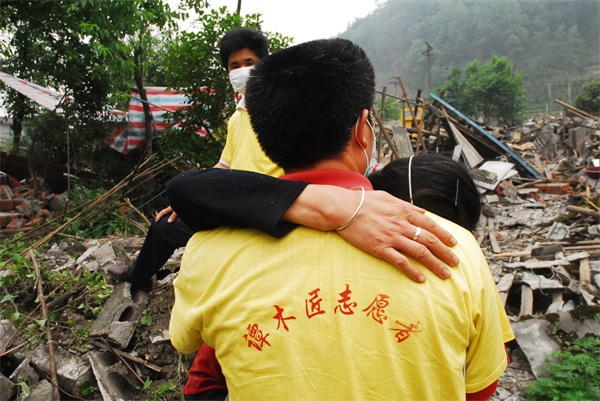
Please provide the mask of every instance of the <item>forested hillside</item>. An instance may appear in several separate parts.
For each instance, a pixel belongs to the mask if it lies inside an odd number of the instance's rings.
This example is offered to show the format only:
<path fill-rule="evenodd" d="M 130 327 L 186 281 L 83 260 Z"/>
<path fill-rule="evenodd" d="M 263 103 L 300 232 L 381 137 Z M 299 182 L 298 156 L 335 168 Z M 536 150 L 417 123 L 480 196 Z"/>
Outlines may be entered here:
<path fill-rule="evenodd" d="M 379 87 L 387 86 L 388 93 L 402 95 L 396 77 L 401 77 L 412 96 L 418 89 L 427 90 L 443 84 L 453 66 L 464 67 L 470 60 L 477 59 L 484 63 L 490 60 L 493 55 L 506 56 L 517 71 L 523 71 L 526 76 L 525 87 L 529 113 L 543 112 L 547 108 L 558 109 L 553 99 L 573 101 L 585 83 L 600 76 L 600 0 L 389 0 L 381 3 L 378 9 L 364 18 L 355 21 L 341 36 L 355 41 L 365 48 L 375 65 Z"/>

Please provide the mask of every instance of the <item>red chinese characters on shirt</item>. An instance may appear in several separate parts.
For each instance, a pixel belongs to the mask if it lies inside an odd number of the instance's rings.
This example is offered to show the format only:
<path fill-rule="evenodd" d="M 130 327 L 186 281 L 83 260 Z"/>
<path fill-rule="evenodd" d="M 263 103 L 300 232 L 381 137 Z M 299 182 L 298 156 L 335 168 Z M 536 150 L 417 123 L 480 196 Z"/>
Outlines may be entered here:
<path fill-rule="evenodd" d="M 367 312 L 367 316 L 371 316 L 377 323 L 383 324 L 383 320 L 387 320 L 387 316 L 385 313 L 385 309 L 389 304 L 388 300 L 389 296 L 384 294 L 378 294 L 376 297 L 367 308 L 363 309 L 363 312 Z"/>
<path fill-rule="evenodd" d="M 379 293 L 374 298 L 368 306 L 362 310 L 365 314 L 376 322 L 383 325 L 388 319 L 386 312 L 386 308 L 390 305 L 390 295 Z M 309 319 L 318 315 L 326 314 L 326 308 L 322 307 L 328 303 L 319 294 L 321 289 L 318 287 L 307 293 L 310 296 L 304 300 L 306 317 Z M 334 308 L 334 314 L 347 315 L 354 315 L 358 305 L 351 296 L 352 292 L 350 285 L 346 283 L 343 291 L 338 293 L 337 305 Z M 260 351 L 266 346 L 272 347 L 268 340 L 269 333 L 265 333 L 259 328 L 258 324 L 248 324 L 247 329 L 247 333 L 242 337 L 247 341 L 248 347 L 253 347 Z M 397 343 L 401 343 L 405 341 L 410 337 L 412 333 L 418 333 L 423 331 L 420 322 L 404 324 L 398 320 L 395 320 L 397 327 L 387 329 L 395 332 Z M 290 332 L 290 326 L 288 326 L 288 321 L 297 319 L 295 315 L 286 312 L 284 308 L 278 305 L 272 305 L 276 310 L 276 314 L 271 317 L 277 321 L 277 326 L 275 330 L 280 330 L 282 327 L 286 332 Z"/>
<path fill-rule="evenodd" d="M 320 290 L 320 288 L 317 288 L 307 293 L 313 297 L 305 300 L 305 304 L 306 314 L 309 319 L 317 315 L 325 314 L 325 311 L 321 307 L 321 303 L 323 299 L 319 297 L 318 293 Z"/>
<path fill-rule="evenodd" d="M 274 305 L 277 311 L 276 315 L 272 317 L 278 320 L 277 330 L 279 330 L 280 326 L 283 325 L 283 328 L 287 331 L 289 331 L 289 329 L 285 322 L 287 320 L 295 320 L 296 318 L 295 316 L 291 316 L 285 317 L 283 316 L 284 310 L 284 309 L 277 305 Z"/>
<path fill-rule="evenodd" d="M 350 297 L 351 291 L 348 284 L 346 284 L 346 290 L 338 294 L 342 297 L 337 301 L 338 305 L 334 309 L 334 313 L 339 312 L 346 315 L 350 315 L 354 314 L 353 308 L 357 307 L 357 302 L 350 302 L 351 298 Z"/>
<path fill-rule="evenodd" d="M 268 334 L 264 335 L 262 330 L 259 329 L 257 324 L 249 324 L 247 327 L 247 334 L 244 335 L 244 339 L 246 339 L 248 343 L 248 347 L 253 347 L 261 351 L 262 351 L 264 345 L 272 346 L 267 340 Z"/>
<path fill-rule="evenodd" d="M 415 333 L 422 332 L 422 329 L 420 329 L 420 322 L 415 323 L 417 324 L 410 323 L 408 326 L 404 324 L 397 320 L 396 319 L 396 323 L 402 328 L 392 328 L 388 330 L 397 331 L 396 335 L 395 335 L 399 343 L 403 342 L 409 338 L 411 333 Z"/>

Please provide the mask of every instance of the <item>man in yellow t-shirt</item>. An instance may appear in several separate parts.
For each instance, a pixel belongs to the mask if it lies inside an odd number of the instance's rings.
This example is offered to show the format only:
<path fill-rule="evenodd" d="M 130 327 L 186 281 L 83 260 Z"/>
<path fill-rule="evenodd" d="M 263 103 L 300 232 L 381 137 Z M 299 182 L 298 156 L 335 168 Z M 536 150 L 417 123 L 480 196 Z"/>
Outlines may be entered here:
<path fill-rule="evenodd" d="M 251 125 L 248 113 L 243 104 L 244 98 L 238 104 L 236 110 L 229 119 L 228 126 L 228 133 L 225 146 L 222 152 L 219 162 L 215 167 L 260 172 L 271 176 L 278 177 L 284 174 L 283 170 L 269 159 L 262 150 L 259 144 Z"/>
<path fill-rule="evenodd" d="M 450 280 L 428 280 L 418 286 L 391 265 L 346 243 L 337 234 L 301 227 L 278 240 L 254 230 L 221 228 L 195 234 L 186 247 L 179 275 L 174 284 L 176 297 L 170 324 L 170 339 L 180 352 L 193 353 L 204 343 L 214 347 L 225 376 L 231 399 L 443 399 L 464 399 L 467 393 L 489 397 L 506 365 L 504 344 L 512 335 L 499 306 L 494 282 L 485 260 L 472 234 L 455 224 L 431 214 L 430 218 L 458 238 L 454 251 L 462 261 Z M 363 49 L 344 39 L 332 39 L 304 43 L 275 53 L 257 65 L 249 81 L 246 101 L 254 129 L 266 154 L 286 171 L 285 179 L 360 189 L 363 194 L 372 187 L 362 174 L 368 166 L 375 136 L 367 121 L 374 94 L 374 71 Z M 343 230 L 361 211 L 363 197 L 356 210 L 339 229 Z M 423 271 L 427 278 L 433 278 L 433 272 Z M 412 265 L 423 266 L 410 258 Z"/>
<path fill-rule="evenodd" d="M 226 33 L 220 43 L 220 54 L 222 63 L 228 73 L 234 90 L 242 96 L 236 106 L 236 110 L 229 119 L 226 142 L 219 161 L 214 167 L 228 169 L 248 170 L 265 174 L 276 177 L 283 175 L 283 170 L 269 159 L 262 150 L 252 127 L 245 105 L 245 92 L 247 79 L 254 65 L 262 58 L 268 54 L 268 42 L 265 36 L 259 31 L 246 28 L 237 28 Z"/>

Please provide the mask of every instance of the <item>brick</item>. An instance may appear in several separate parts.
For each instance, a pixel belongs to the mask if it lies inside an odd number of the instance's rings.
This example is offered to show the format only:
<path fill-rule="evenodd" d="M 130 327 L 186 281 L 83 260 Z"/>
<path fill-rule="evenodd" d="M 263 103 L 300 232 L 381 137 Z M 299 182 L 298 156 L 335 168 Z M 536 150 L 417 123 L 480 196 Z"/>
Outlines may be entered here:
<path fill-rule="evenodd" d="M 0 211 L 7 211 L 12 210 L 14 209 L 15 203 L 10 199 L 0 199 Z"/>
<path fill-rule="evenodd" d="M 23 217 L 13 217 L 12 219 L 6 227 L 8 229 L 19 229 L 24 227 L 27 222 L 27 220 Z"/>
<path fill-rule="evenodd" d="M 540 191 L 550 194 L 562 195 L 572 193 L 572 189 L 569 183 L 547 183 L 543 184 L 538 184 L 534 186 L 540 189 Z"/>
<path fill-rule="evenodd" d="M 563 195 L 572 192 L 571 187 L 568 183 L 564 183 L 556 182 L 558 183 L 537 184 L 535 187 L 541 191 L 549 194 L 558 195 Z"/>

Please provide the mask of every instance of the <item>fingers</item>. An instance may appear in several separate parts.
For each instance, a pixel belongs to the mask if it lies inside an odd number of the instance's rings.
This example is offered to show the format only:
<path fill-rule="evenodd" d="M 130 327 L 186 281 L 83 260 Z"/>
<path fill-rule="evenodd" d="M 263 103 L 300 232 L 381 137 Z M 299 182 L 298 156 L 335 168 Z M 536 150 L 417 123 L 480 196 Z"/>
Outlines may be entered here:
<path fill-rule="evenodd" d="M 173 207 L 169 206 L 159 211 L 155 217 L 155 222 L 157 222 L 163 217 L 168 214 L 170 214 L 174 213 L 172 208 Z M 171 218 L 170 220 L 169 218 L 169 222 L 172 222 Z"/>
<path fill-rule="evenodd" d="M 446 264 L 441 261 L 442 260 L 449 265 L 451 264 L 440 258 L 440 253 L 444 253 L 443 250 L 448 248 L 439 241 L 436 237 L 424 230 L 423 230 L 418 242 L 408 238 L 399 236 L 395 248 L 405 256 L 409 256 L 417 260 L 436 275 L 442 279 L 446 279 L 450 277 L 451 273 Z M 429 247 L 421 243 L 426 237 L 430 237 L 432 242 L 428 244 Z M 402 271 L 407 268 L 402 264 L 395 264 Z M 446 258 L 452 260 L 456 256 L 450 251 L 450 257 Z M 404 263 L 402 259 L 398 259 L 398 263 Z M 406 263 L 409 263 L 407 259 Z"/>
<path fill-rule="evenodd" d="M 404 236 L 414 242 L 424 245 L 431 253 L 451 266 L 456 266 L 461 262 L 448 246 L 452 246 L 456 245 L 456 240 L 451 234 L 425 215 L 419 214 L 407 215 L 407 221 L 414 226 L 405 228 Z M 415 241 L 415 237 L 419 227 L 422 228 L 419 237 Z M 422 263 L 427 264 L 423 261 L 429 259 L 427 255 L 423 255 L 423 260 L 419 259 Z"/>
<path fill-rule="evenodd" d="M 169 217 L 168 220 L 169 223 L 171 223 L 177 219 L 177 213 L 173 211 Z"/>
<path fill-rule="evenodd" d="M 421 271 L 414 267 L 405 256 L 400 253 L 392 248 L 386 248 L 383 252 L 381 256 L 382 259 L 387 261 L 395 266 L 408 277 L 412 280 L 419 283 L 423 283 L 425 280 L 425 278 Z"/>
<path fill-rule="evenodd" d="M 406 216 L 407 221 L 415 226 L 414 229 L 415 231 L 417 227 L 421 227 L 428 231 L 436 237 L 447 246 L 454 246 L 457 242 L 455 238 L 447 231 L 440 226 L 427 216 L 423 214 L 419 213 L 408 213 Z"/>

